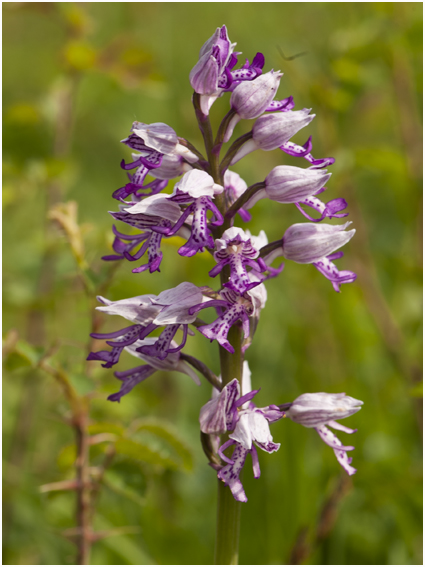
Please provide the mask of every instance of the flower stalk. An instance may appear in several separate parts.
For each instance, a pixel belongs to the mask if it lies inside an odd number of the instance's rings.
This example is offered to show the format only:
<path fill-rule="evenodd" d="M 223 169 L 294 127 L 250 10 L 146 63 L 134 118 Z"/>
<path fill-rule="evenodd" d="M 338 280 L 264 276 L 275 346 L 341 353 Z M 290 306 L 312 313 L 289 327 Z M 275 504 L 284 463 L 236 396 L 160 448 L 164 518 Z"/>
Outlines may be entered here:
<path fill-rule="evenodd" d="M 238 565 L 239 544 L 241 509 L 242 503 L 235 500 L 232 494 L 221 480 L 217 479 L 218 484 L 216 534 L 214 563 L 217 565 Z M 228 339 L 235 350 L 233 355 L 219 345 L 220 362 L 222 381 L 222 385 L 225 386 L 235 378 L 241 381 L 243 360 L 242 349 L 242 330 L 237 326 L 233 326 L 229 332 Z M 221 436 L 221 444 L 225 443 L 229 439 L 226 434 Z"/>
<path fill-rule="evenodd" d="M 215 552 L 214 559 L 214 564 L 219 565 L 238 565 L 240 524 L 242 503 L 237 501 L 233 498 L 232 494 L 224 484 L 218 479 L 218 490 L 217 515 Z"/>

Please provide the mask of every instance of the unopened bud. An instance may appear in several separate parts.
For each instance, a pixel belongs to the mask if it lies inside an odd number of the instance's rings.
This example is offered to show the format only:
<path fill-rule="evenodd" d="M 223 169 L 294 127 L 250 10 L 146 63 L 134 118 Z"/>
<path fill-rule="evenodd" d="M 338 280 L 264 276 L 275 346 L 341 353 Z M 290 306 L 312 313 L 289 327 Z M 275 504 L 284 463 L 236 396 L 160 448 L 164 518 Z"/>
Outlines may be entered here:
<path fill-rule="evenodd" d="M 343 225 L 316 224 L 314 223 L 301 223 L 290 226 L 285 233 L 283 239 L 283 256 L 298 263 L 313 263 L 327 256 L 348 242 L 355 235 L 355 230 L 345 231 L 345 229 L 352 223 L 348 222 Z"/>

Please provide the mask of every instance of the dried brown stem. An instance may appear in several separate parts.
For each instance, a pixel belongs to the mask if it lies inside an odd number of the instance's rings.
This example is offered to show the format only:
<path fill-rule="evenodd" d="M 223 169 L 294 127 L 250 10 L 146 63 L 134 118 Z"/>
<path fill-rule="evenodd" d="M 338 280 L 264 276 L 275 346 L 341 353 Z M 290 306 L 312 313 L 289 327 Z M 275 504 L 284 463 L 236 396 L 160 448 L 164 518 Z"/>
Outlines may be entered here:
<path fill-rule="evenodd" d="M 341 502 L 351 489 L 352 483 L 349 477 L 341 474 L 335 488 L 326 500 L 321 508 L 316 526 L 310 531 L 306 525 L 300 529 L 294 545 L 290 553 L 288 564 L 293 565 L 298 565 L 306 562 L 322 541 L 326 540 L 333 528 L 337 520 Z"/>
<path fill-rule="evenodd" d="M 77 524 L 80 529 L 77 538 L 77 563 L 80 565 L 88 565 L 90 561 L 90 552 L 92 540 L 91 515 L 91 501 L 90 486 L 89 463 L 89 437 L 87 429 L 87 421 L 88 417 L 86 408 L 81 407 L 79 415 L 74 418 L 74 429 L 76 438 L 77 454 L 76 467 L 77 489 L 77 499 L 76 516 Z"/>

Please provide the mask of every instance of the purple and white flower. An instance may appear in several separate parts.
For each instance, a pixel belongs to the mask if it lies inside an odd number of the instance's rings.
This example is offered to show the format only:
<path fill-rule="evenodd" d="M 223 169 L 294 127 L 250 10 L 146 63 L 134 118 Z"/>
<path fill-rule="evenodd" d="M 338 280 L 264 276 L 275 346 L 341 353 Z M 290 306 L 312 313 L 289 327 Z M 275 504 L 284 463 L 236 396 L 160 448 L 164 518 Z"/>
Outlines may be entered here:
<path fill-rule="evenodd" d="M 247 235 L 243 229 L 235 227 L 231 227 L 224 232 L 221 238 L 215 240 L 216 251 L 214 253 L 214 258 L 218 264 L 208 273 L 212 277 L 217 276 L 227 264 L 230 266 L 231 273 L 228 281 L 223 285 L 241 294 L 258 285 L 258 282 L 250 280 L 246 268 L 246 265 L 259 272 L 265 271 L 267 267 L 260 257 L 258 262 L 254 260 L 259 257 L 259 250 L 251 243 L 251 234 Z"/>
<path fill-rule="evenodd" d="M 357 431 L 341 425 L 335 421 L 352 415 L 360 410 L 363 402 L 355 399 L 342 393 L 338 394 L 318 393 L 313 394 L 303 394 L 296 399 L 285 412 L 288 417 L 295 422 L 307 427 L 314 428 L 325 443 L 332 447 L 339 463 L 349 475 L 355 474 L 356 469 L 351 466 L 352 458 L 347 457 L 347 451 L 353 450 L 354 446 L 344 446 L 332 431 L 326 426 L 351 434 Z"/>
<path fill-rule="evenodd" d="M 150 272 L 158 271 L 162 260 L 162 254 L 160 247 L 162 238 L 169 235 L 181 215 L 180 207 L 175 203 L 168 201 L 167 196 L 156 194 L 146 198 L 142 201 L 121 205 L 121 212 L 109 212 L 113 218 L 136 228 L 145 231 L 136 235 L 125 235 L 113 227 L 113 231 L 116 237 L 113 244 L 113 248 L 116 254 L 103 257 L 104 260 L 115 260 L 125 258 L 131 261 L 139 260 L 147 251 L 148 255 L 148 263 L 134 269 L 135 274 L 149 269 Z M 178 231 L 174 231 L 173 235 L 178 232 L 182 236 L 186 235 L 183 228 Z M 141 246 L 137 252 L 131 254 L 140 244 Z"/>
<path fill-rule="evenodd" d="M 309 124 L 315 117 L 315 115 L 310 115 L 311 108 L 297 111 L 291 111 L 283 113 L 263 115 L 255 122 L 253 129 L 253 141 L 257 147 L 265 151 L 270 151 L 279 147 L 287 141 L 300 130 Z"/>
<path fill-rule="evenodd" d="M 113 248 L 116 254 L 103 257 L 104 260 L 116 260 L 124 258 L 130 261 L 134 261 L 139 260 L 147 251 L 148 255 L 148 263 L 132 270 L 135 274 L 149 269 L 150 272 L 159 271 L 163 255 L 160 249 L 162 238 L 176 235 L 186 238 L 190 238 L 190 230 L 183 225 L 178 230 L 174 230 L 172 235 L 169 234 L 175 224 L 169 218 L 141 213 L 131 213 L 126 210 L 119 212 L 110 212 L 111 216 L 115 219 L 123 222 L 144 232 L 134 235 L 127 235 L 120 232 L 114 226 L 113 231 L 116 237 L 113 244 Z M 142 245 L 138 251 L 133 254 L 132 253 L 141 243 Z M 172 210 L 169 216 L 174 216 Z"/>
<path fill-rule="evenodd" d="M 250 294 L 254 291 L 250 290 L 242 295 L 231 289 L 226 288 L 219 293 L 221 299 L 216 299 L 194 306 L 189 309 L 189 314 L 194 314 L 202 309 L 210 307 L 220 308 L 222 311 L 221 315 L 211 324 L 200 326 L 197 330 L 212 341 L 216 340 L 220 345 L 231 353 L 234 353 L 234 348 L 228 341 L 227 336 L 230 329 L 236 322 L 240 320 L 245 338 L 249 337 L 250 330 L 249 321 L 249 317 L 253 316 L 258 308 L 258 307 Z"/>
<path fill-rule="evenodd" d="M 156 168 L 149 171 L 149 174 L 153 177 L 159 180 L 167 180 L 176 178 L 189 171 L 192 169 L 191 165 L 180 155 L 172 155 L 170 156 L 164 155 L 160 166 Z"/>
<path fill-rule="evenodd" d="M 228 37 L 226 26 L 221 26 L 202 47 L 199 54 L 199 59 L 189 76 L 190 82 L 196 93 L 200 94 L 200 106 L 203 114 L 208 115 L 211 107 L 217 98 L 227 91 L 231 91 L 243 81 L 250 81 L 261 75 L 264 64 L 264 58 L 261 53 L 257 53 L 251 64 L 247 61 L 240 69 L 233 70 L 237 62 L 237 54 L 233 52 L 236 45 L 231 43 Z"/>
<path fill-rule="evenodd" d="M 123 349 L 146 337 L 158 327 L 165 326 L 161 334 L 152 345 L 142 345 L 139 351 L 143 354 L 158 358 L 162 360 L 169 354 L 182 349 L 186 342 L 189 324 L 194 322 L 196 317 L 188 312 L 190 307 L 201 304 L 205 299 L 197 286 L 188 282 L 184 282 L 175 288 L 162 292 L 158 296 L 150 295 L 139 296 L 114 302 L 99 296 L 98 300 L 104 304 L 96 309 L 112 315 L 119 315 L 135 324 L 111 333 L 92 333 L 92 338 L 103 340 L 108 339 L 118 339 L 113 341 L 107 341 L 108 345 L 112 347 L 112 351 L 102 351 L 90 353 L 88 360 L 99 360 L 104 362 L 103 367 L 110 368 L 118 362 Z M 171 347 L 171 342 L 179 328 L 183 328 L 183 340 L 179 347 Z"/>
<path fill-rule="evenodd" d="M 236 112 L 240 119 L 253 119 L 258 117 L 265 112 L 274 98 L 279 86 L 281 78 L 284 74 L 279 71 L 275 72 L 272 69 L 270 72 L 263 74 L 252 81 L 240 83 L 233 91 L 230 100 L 230 105 Z"/>
<path fill-rule="evenodd" d="M 175 206 L 182 204 L 188 205 L 178 221 L 169 233 L 170 236 L 176 233 L 191 213 L 193 216 L 191 227 L 191 234 L 189 239 L 179 250 L 179 254 L 183 256 L 192 256 L 206 247 L 212 249 L 214 246 L 214 241 L 209 227 L 220 226 L 223 222 L 223 218 L 220 212 L 216 206 L 212 201 L 215 195 L 222 193 L 224 189 L 221 185 L 216 184 L 211 176 L 203 171 L 193 169 L 185 174 L 180 181 L 176 184 L 172 195 L 168 197 L 168 201 Z M 208 209 L 213 213 L 213 219 L 207 220 L 207 214 Z"/>
<path fill-rule="evenodd" d="M 146 175 L 156 169 L 161 167 L 165 155 L 171 158 L 176 158 L 179 165 L 178 171 L 183 168 L 180 161 L 184 160 L 188 164 L 195 163 L 199 158 L 179 142 L 177 135 L 171 127 L 163 123 L 146 124 L 139 122 L 134 122 L 132 127 L 131 134 L 121 142 L 129 147 L 139 152 L 138 154 L 133 154 L 133 162 L 126 164 L 124 160 L 121 163 L 121 167 L 126 170 L 137 169 L 131 176 L 131 183 L 120 189 L 114 192 L 113 197 L 122 201 L 128 194 L 137 192 L 138 188 L 142 188 Z M 157 177 L 161 179 L 169 179 L 161 172 Z"/>
<path fill-rule="evenodd" d="M 346 200 L 338 198 L 325 203 L 318 198 L 330 177 L 326 167 L 334 162 L 333 158 L 313 158 L 311 136 L 302 147 L 289 140 L 315 118 L 308 109 L 295 111 L 293 98 L 274 100 L 283 73 L 273 70 L 262 75 L 265 57 L 260 53 L 237 69 L 238 55 L 228 36 L 226 26 L 221 26 L 201 48 L 198 61 L 190 73 L 190 82 L 195 91 L 193 101 L 199 126 L 204 138 L 208 162 L 190 142 L 182 138 L 167 124 L 134 122 L 130 135 L 121 141 L 134 151 L 131 163 L 120 162 L 130 181 L 114 192 L 113 197 L 120 201 L 119 211 L 109 213 L 116 219 L 140 230 L 139 234 L 126 235 L 114 228 L 113 253 L 104 260 L 126 259 L 136 261 L 146 254 L 149 261 L 132 272 L 159 271 L 162 258 L 161 239 L 179 235 L 187 241 L 179 250 L 179 255 L 191 257 L 207 248 L 217 263 L 208 274 L 213 277 L 226 273 L 220 292 L 186 282 L 156 295 L 148 294 L 118 301 L 98 297 L 101 312 L 123 317 L 132 324 L 111 333 L 92 333 L 92 338 L 106 341 L 111 349 L 90 353 L 88 360 L 99 360 L 108 368 L 118 363 L 123 349 L 145 363 L 128 370 L 115 372 L 122 388 L 107 399 L 118 401 L 157 370 L 176 371 L 189 375 L 196 383 L 200 382 L 194 368 L 214 385 L 213 397 L 200 410 L 201 440 L 211 465 L 237 501 L 246 502 L 247 498 L 239 475 L 250 453 L 255 479 L 260 476 L 257 447 L 270 454 L 281 446 L 273 441 L 269 424 L 287 415 L 295 422 L 315 429 L 323 440 L 332 447 L 338 460 L 350 476 L 356 472 L 347 453 L 355 447 L 344 445 L 328 427 L 350 433 L 355 432 L 335 421 L 358 412 L 362 402 L 341 394 L 303 394 L 292 403 L 257 408 L 252 399 L 260 390 L 252 390 L 248 363 L 244 361 L 242 377 L 238 375 L 226 385 L 202 362 L 182 352 L 189 334 L 194 334 L 190 324 L 211 341 L 215 340 L 230 353 L 235 353 L 228 334 L 233 325 L 237 325 L 243 336 L 240 355 L 250 346 L 267 298 L 264 281 L 279 274 L 283 268 L 271 268 L 270 263 L 278 256 L 304 264 L 312 264 L 331 281 L 335 290 L 340 292 L 340 284 L 354 281 L 357 275 L 349 271 L 339 271 L 333 262 L 344 254 L 337 251 L 353 237 L 355 230 L 346 230 L 351 223 L 341 225 L 317 224 L 327 218 L 345 218 Z M 257 236 L 231 225 L 237 212 L 245 223 L 252 218 L 248 210 L 262 197 L 280 203 L 293 203 L 310 222 L 291 225 L 279 241 L 268 244 L 264 230 Z M 279 148 L 287 154 L 305 159 L 311 166 L 307 169 L 283 165 L 274 168 L 263 181 L 248 187 L 238 174 L 227 168 L 258 148 L 268 152 Z M 214 100 L 230 91 L 230 110 L 224 118 L 214 141 L 207 116 Z M 242 120 L 256 119 L 251 132 L 239 138 L 220 162 L 221 145 L 229 140 L 237 123 Z M 216 318 L 210 325 L 197 319 L 197 313 L 208 306 L 215 308 Z M 162 193 L 169 180 L 181 177 L 171 195 Z M 303 208 L 311 207 L 319 218 L 312 218 Z M 215 182 L 224 172 L 223 186 Z M 179 344 L 174 340 L 178 331 L 182 337 Z M 226 441 L 220 446 L 220 437 L 227 433 Z M 149 173 L 155 180 L 146 182 Z M 226 230 L 217 229 L 225 223 Z"/>
<path fill-rule="evenodd" d="M 185 146 L 181 144 L 175 131 L 169 125 L 162 123 L 147 124 L 139 122 L 134 122 L 132 128 L 132 134 L 121 142 L 125 144 L 131 148 L 143 152 L 153 150 L 163 155 L 172 156 L 180 156 L 185 159 L 188 163 L 193 163 L 197 162 L 199 158 L 194 154 Z"/>
<path fill-rule="evenodd" d="M 146 379 L 158 370 L 173 371 L 183 373 L 191 377 L 196 384 L 200 385 L 199 378 L 190 365 L 180 358 L 180 352 L 169 352 L 165 358 L 161 359 L 144 354 L 140 351 L 145 347 L 153 346 L 156 341 L 156 338 L 146 338 L 143 340 L 138 340 L 133 344 L 125 347 L 125 350 L 136 357 L 148 363 L 128 370 L 114 373 L 117 378 L 123 382 L 119 391 L 107 397 L 111 401 L 120 401 L 123 396 L 127 394 L 138 384 Z M 176 348 L 177 344 L 171 340 L 171 348 Z"/>
<path fill-rule="evenodd" d="M 239 477 L 247 456 L 251 454 L 253 464 L 254 478 L 260 478 L 260 471 L 256 446 L 269 453 L 279 450 L 280 444 L 274 443 L 269 429 L 269 423 L 280 419 L 285 415 L 278 407 L 273 405 L 258 409 L 252 402 L 253 397 L 257 394 L 259 390 L 251 390 L 249 366 L 245 360 L 243 369 L 242 390 L 242 397 L 240 393 L 240 386 L 236 378 L 227 384 L 219 394 L 202 407 L 200 414 L 201 431 L 213 435 L 217 435 L 226 431 L 231 431 L 229 438 L 218 450 L 218 454 L 226 464 L 222 466 L 217 466 L 218 476 L 230 489 L 235 499 L 242 502 L 246 502 L 247 498 Z M 230 459 L 223 452 L 235 444 L 233 453 Z"/>
<path fill-rule="evenodd" d="M 339 292 L 341 283 L 352 283 L 357 277 L 355 273 L 350 271 L 339 271 L 332 261 L 343 257 L 343 252 L 332 253 L 336 250 L 348 242 L 355 235 L 355 229 L 344 231 L 352 223 L 348 222 L 343 225 L 316 224 L 302 223 L 293 225 L 287 229 L 282 240 L 282 248 L 274 253 L 276 255 L 282 255 L 286 258 L 294 261 L 298 263 L 312 263 L 326 278 L 330 280 L 335 291 Z"/>
<path fill-rule="evenodd" d="M 342 212 L 347 206 L 346 200 L 340 198 L 332 200 L 325 204 L 317 198 L 317 195 L 325 191 L 324 185 L 332 175 L 327 173 L 326 169 L 316 169 L 312 167 L 305 169 L 292 166 L 277 166 L 270 173 L 263 182 L 257 183 L 250 188 L 251 194 L 244 204 L 245 209 L 250 209 L 261 199 L 266 198 L 281 203 L 294 203 L 304 216 L 313 222 L 319 222 L 326 218 L 341 218 L 349 215 Z M 304 211 L 301 205 L 307 205 L 320 213 L 320 218 L 314 219 Z"/>
<path fill-rule="evenodd" d="M 232 44 L 228 38 L 226 26 L 224 24 L 221 28 L 217 28 L 212 37 L 207 40 L 201 48 L 199 54 L 199 59 L 195 66 L 191 71 L 189 77 L 190 83 L 196 93 L 211 96 L 218 95 L 219 91 L 219 81 L 224 78 L 225 73 L 236 43 Z"/>
<path fill-rule="evenodd" d="M 133 269 L 133 273 L 139 273 L 149 269 L 150 274 L 156 271 L 160 271 L 160 266 L 163 256 L 160 248 L 162 239 L 167 233 L 173 225 L 169 220 L 159 218 L 153 228 L 148 227 L 152 225 L 152 217 L 148 217 L 144 215 L 131 215 L 127 213 L 110 213 L 115 219 L 120 220 L 138 228 L 146 228 L 144 232 L 134 235 L 127 235 L 120 232 L 113 225 L 113 230 L 115 237 L 113 244 L 113 249 L 116 254 L 102 257 L 103 260 L 119 260 L 125 258 L 130 261 L 134 261 L 139 260 L 147 251 L 148 257 L 148 263 Z M 141 244 L 139 250 L 132 254 L 132 252 Z"/>
<path fill-rule="evenodd" d="M 109 340 L 107 344 L 112 347 L 112 351 L 105 351 L 91 352 L 86 360 L 96 360 L 104 362 L 103 367 L 109 368 L 118 363 L 121 353 L 125 347 L 135 342 L 144 338 L 157 327 L 152 322 L 161 309 L 153 305 L 151 300 L 156 296 L 149 294 L 126 299 L 120 300 L 114 302 L 100 296 L 96 298 L 104 305 L 95 309 L 111 315 L 119 315 L 132 322 L 134 325 L 109 333 L 92 333 L 91 337 L 99 340 L 112 339 L 117 339 L 113 341 Z"/>

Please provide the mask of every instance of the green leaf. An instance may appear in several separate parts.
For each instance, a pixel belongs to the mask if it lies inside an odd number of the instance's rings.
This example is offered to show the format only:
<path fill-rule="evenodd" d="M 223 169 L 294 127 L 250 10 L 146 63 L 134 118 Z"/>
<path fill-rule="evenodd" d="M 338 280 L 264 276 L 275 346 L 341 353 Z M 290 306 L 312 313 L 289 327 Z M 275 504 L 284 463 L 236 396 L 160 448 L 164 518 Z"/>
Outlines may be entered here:
<path fill-rule="evenodd" d="M 116 493 L 129 499 L 141 506 L 145 503 L 144 497 L 146 492 L 147 486 L 146 478 L 139 464 L 131 461 L 115 462 L 105 473 L 103 480 L 105 485 Z"/>
<path fill-rule="evenodd" d="M 117 535 L 101 540 L 101 544 L 111 549 L 126 561 L 129 565 L 155 565 L 155 562 L 143 548 L 140 536 L 137 537 L 137 546 L 134 537 L 121 535 Z M 115 527 L 106 517 L 98 513 L 96 524 L 98 529 L 105 530 L 109 530 Z"/>
<path fill-rule="evenodd" d="M 171 424 L 161 421 L 153 419 L 140 419 L 131 428 L 134 432 L 146 431 L 158 437 L 167 443 L 171 447 L 178 457 L 182 467 L 187 471 L 191 471 L 193 468 L 193 458 L 192 453 L 188 445 L 180 436 L 176 429 Z"/>
<path fill-rule="evenodd" d="M 44 353 L 44 349 L 39 347 L 35 347 L 29 343 L 19 338 L 16 342 L 6 358 L 4 363 L 6 368 L 9 370 L 13 370 L 24 367 L 31 367 L 35 368 L 42 357 Z"/>
<path fill-rule="evenodd" d="M 116 453 L 127 456 L 131 459 L 145 462 L 151 464 L 160 466 L 166 469 L 175 469 L 179 468 L 179 462 L 177 462 L 162 452 L 141 443 L 128 439 L 119 439 L 115 444 Z"/>

